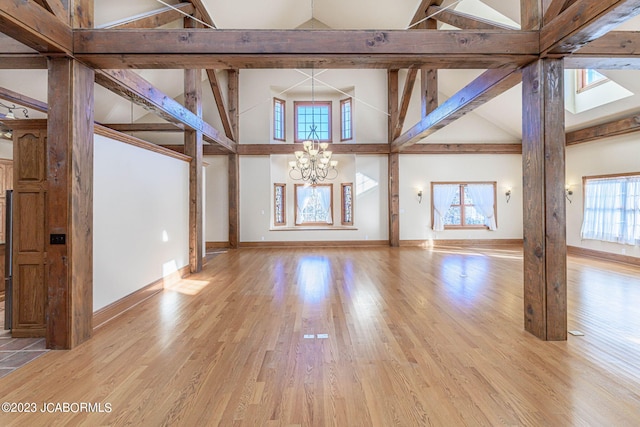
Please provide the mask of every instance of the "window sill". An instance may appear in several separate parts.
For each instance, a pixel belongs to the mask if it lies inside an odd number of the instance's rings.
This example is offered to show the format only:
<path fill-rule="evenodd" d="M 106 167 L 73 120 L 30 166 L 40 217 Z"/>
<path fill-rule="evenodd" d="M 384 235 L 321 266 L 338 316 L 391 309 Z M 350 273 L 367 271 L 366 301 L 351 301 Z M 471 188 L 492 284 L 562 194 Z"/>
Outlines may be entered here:
<path fill-rule="evenodd" d="M 325 225 L 327 226 L 272 226 L 268 231 L 317 231 L 352 230 L 357 230 L 359 228 L 352 226 Z"/>

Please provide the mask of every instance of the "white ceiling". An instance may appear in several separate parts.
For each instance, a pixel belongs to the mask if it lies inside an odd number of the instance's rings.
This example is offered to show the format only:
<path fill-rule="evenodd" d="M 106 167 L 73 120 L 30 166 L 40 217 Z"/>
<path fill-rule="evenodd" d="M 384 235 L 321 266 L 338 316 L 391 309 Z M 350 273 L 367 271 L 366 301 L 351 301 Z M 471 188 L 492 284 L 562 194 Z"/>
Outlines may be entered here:
<path fill-rule="evenodd" d="M 308 25 L 312 18 L 316 19 L 315 27 L 323 25 L 336 29 L 403 29 L 408 26 L 421 0 L 271 0 L 267 1 L 249 0 L 202 0 L 218 27 L 228 29 L 291 29 Z M 478 142 L 491 142 L 486 139 L 492 138 L 497 142 L 511 141 L 518 142 L 521 137 L 522 88 L 518 85 L 470 114 L 461 120 L 430 136 L 425 142 L 469 142 L 468 124 L 485 128 L 475 133 Z M 625 116 L 640 109 L 640 82 L 637 71 L 601 71 L 617 83 L 635 94 L 630 97 L 578 114 L 566 113 L 566 127 L 570 130 Z M 463 12 L 517 26 L 519 21 L 519 0 L 463 0 L 452 8 Z M 97 26 L 163 7 L 159 0 L 95 0 L 95 22 Z M 96 88 L 96 120 L 107 123 L 128 122 L 141 119 L 147 113 L 138 107 L 131 108 L 131 104 L 101 88 Z M 0 86 L 46 102 L 46 70 L 14 71 L 0 70 Z M 478 76 L 484 70 L 439 70 L 440 103 Z M 178 98 L 182 95 L 182 70 L 142 70 L 143 76 L 171 96 Z M 619 29 L 632 30 L 640 28 L 640 17 L 623 24 Z M 13 51 L 30 50 L 17 43 L 2 43 Z M 443 6 L 451 5 L 455 0 L 444 0 Z M 415 124 L 406 122 L 405 130 Z M 180 27 L 179 21 L 168 27 Z M 176 4 L 178 0 L 167 0 L 167 3 Z M 0 34 L 0 43 L 6 38 Z M 34 112 L 31 117 L 40 116 Z"/>

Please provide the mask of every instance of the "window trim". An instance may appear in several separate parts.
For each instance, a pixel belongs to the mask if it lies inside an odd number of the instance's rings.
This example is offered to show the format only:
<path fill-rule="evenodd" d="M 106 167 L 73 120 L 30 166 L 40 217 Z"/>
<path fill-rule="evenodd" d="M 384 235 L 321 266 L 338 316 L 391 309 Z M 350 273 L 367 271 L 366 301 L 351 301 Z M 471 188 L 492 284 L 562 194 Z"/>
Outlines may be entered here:
<path fill-rule="evenodd" d="M 640 171 L 637 172 L 619 173 L 601 175 L 585 176 L 582 177 L 582 222 L 584 223 L 585 219 L 586 197 L 587 181 L 592 180 L 608 180 L 623 179 L 631 177 L 640 177 Z M 581 239 L 617 244 L 628 244 L 628 243 L 612 241 L 613 240 L 607 240 L 590 237 L 583 237 L 582 232 L 582 225 L 580 235 Z"/>
<path fill-rule="evenodd" d="M 273 203 L 274 205 L 274 226 L 286 226 L 287 222 L 287 217 L 286 194 L 286 183 L 274 183 Z M 278 214 L 276 200 L 276 188 L 280 188 L 278 187 L 282 188 L 282 222 L 277 222 Z"/>
<path fill-rule="evenodd" d="M 341 221 L 342 225 L 346 225 L 350 226 L 354 225 L 354 200 L 353 183 L 341 183 Z M 349 212 L 351 220 L 346 222 L 346 214 L 347 210 L 346 199 L 346 190 L 348 187 L 350 190 L 350 199 Z"/>
<path fill-rule="evenodd" d="M 434 226 L 435 216 L 435 207 L 433 202 L 434 186 L 437 185 L 459 185 L 461 208 L 461 222 L 465 218 L 463 204 L 462 203 L 464 199 L 464 192 L 460 187 L 471 184 L 471 185 L 478 184 L 493 185 L 494 195 L 494 203 L 493 205 L 496 227 L 498 223 L 497 200 L 497 181 L 453 181 L 451 182 L 431 182 L 431 230 Z M 489 226 L 485 225 L 450 225 L 444 224 L 444 230 L 489 230 Z M 475 206 L 473 205 L 464 205 L 465 206 Z M 451 204 L 451 206 L 460 206 Z"/>
<path fill-rule="evenodd" d="M 280 98 L 274 97 L 273 100 L 273 139 L 277 141 L 286 141 L 286 101 Z M 276 126 L 279 119 L 282 130 L 282 138 L 278 138 L 276 135 Z M 276 105 L 281 105 L 282 112 L 280 118 L 276 113 Z"/>
<path fill-rule="evenodd" d="M 340 100 L 340 141 L 348 141 L 353 140 L 353 107 L 352 96 L 344 99 Z M 346 139 L 344 136 L 345 126 L 346 119 L 345 121 L 345 114 L 344 116 L 343 108 L 345 104 L 349 104 L 349 116 L 348 121 L 350 125 L 349 129 L 350 129 L 349 135 Z"/>
<path fill-rule="evenodd" d="M 294 225 L 298 227 L 315 226 L 332 227 L 334 224 L 333 187 L 332 182 L 328 184 L 316 184 L 312 185 L 302 184 L 294 184 L 294 212 L 295 218 Z M 330 192 L 330 203 L 329 210 L 331 214 L 331 222 L 310 222 L 298 223 L 298 187 L 328 187 Z"/>
<path fill-rule="evenodd" d="M 333 141 L 332 128 L 333 130 L 332 121 L 332 101 L 294 101 L 294 143 L 300 143 L 308 139 L 307 138 L 301 139 L 298 138 L 298 107 L 305 106 L 324 106 L 328 107 L 328 139 L 319 138 L 319 142 L 325 142 L 332 143 Z"/>
<path fill-rule="evenodd" d="M 580 93 L 590 89 L 594 88 L 610 81 L 607 77 L 597 80 L 591 83 L 585 83 L 587 80 L 586 74 L 589 69 L 580 69 L 576 71 L 576 92 Z M 590 69 L 593 70 L 597 72 L 598 70 Z"/>

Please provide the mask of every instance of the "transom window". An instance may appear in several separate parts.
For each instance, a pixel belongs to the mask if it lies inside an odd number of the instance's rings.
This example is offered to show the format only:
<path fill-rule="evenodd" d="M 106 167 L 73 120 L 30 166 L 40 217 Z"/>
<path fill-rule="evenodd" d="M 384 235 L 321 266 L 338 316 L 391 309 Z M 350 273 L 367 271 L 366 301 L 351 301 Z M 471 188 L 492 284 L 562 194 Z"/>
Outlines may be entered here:
<path fill-rule="evenodd" d="M 495 200 L 496 182 L 454 182 L 452 183 L 432 183 L 432 209 L 433 229 L 437 231 L 447 229 L 471 229 L 475 228 L 496 230 Z"/>
<path fill-rule="evenodd" d="M 331 115 L 331 101 L 317 101 L 313 102 L 301 101 L 294 101 L 295 119 L 295 142 L 301 142 L 310 139 L 310 133 L 315 126 L 316 137 L 322 142 L 332 142 Z"/>

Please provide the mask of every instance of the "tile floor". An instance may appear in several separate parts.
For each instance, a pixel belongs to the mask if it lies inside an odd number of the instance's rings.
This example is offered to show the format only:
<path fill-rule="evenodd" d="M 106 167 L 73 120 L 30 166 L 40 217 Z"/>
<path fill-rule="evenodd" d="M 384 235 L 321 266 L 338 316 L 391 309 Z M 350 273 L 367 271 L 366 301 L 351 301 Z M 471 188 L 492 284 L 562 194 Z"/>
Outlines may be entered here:
<path fill-rule="evenodd" d="M 4 330 L 3 326 L 4 322 L 4 301 L 0 301 L 0 379 L 22 366 L 40 356 L 48 351 L 45 347 L 45 338 L 12 338 L 10 331 Z"/>

